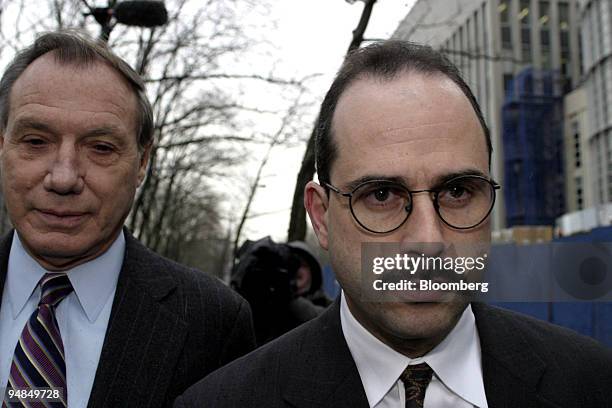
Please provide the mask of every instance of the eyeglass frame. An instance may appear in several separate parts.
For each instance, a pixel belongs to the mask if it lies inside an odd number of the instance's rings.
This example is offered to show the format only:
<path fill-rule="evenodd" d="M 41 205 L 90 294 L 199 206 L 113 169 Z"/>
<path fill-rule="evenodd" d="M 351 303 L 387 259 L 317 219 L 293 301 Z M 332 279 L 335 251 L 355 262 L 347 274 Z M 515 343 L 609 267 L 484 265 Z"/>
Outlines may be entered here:
<path fill-rule="evenodd" d="M 442 188 L 440 187 L 430 189 L 414 190 L 410 190 L 406 187 L 398 183 L 383 179 L 376 179 L 365 181 L 356 186 L 351 192 L 343 192 L 338 188 L 327 182 L 323 181 L 322 184 L 339 195 L 349 198 L 349 207 L 354 220 L 363 228 L 371 233 L 380 234 L 387 234 L 397 230 L 408 220 L 412 212 L 413 206 L 410 207 L 410 211 L 406 211 L 406 216 L 402 222 L 396 227 L 390 230 L 382 232 L 373 230 L 365 226 L 359 219 L 354 212 L 352 202 L 353 194 L 364 185 L 379 182 L 398 185 L 407 192 L 410 198 L 410 202 L 414 203 L 413 194 L 417 194 L 427 192 L 434 196 L 432 199 L 434 208 L 439 218 L 448 226 L 454 229 L 461 230 L 466 230 L 475 228 L 483 223 L 489 216 L 493 209 L 496 199 L 496 190 L 501 189 L 501 185 L 492 179 L 476 174 L 467 174 L 454 177 L 441 184 L 445 185 L 459 179 L 466 178 L 477 178 L 485 181 L 489 183 L 492 189 L 493 193 L 491 204 L 489 209 L 482 219 L 482 220 L 472 226 L 466 227 L 456 227 L 445 220 L 440 213 L 440 208 L 438 196 Z"/>

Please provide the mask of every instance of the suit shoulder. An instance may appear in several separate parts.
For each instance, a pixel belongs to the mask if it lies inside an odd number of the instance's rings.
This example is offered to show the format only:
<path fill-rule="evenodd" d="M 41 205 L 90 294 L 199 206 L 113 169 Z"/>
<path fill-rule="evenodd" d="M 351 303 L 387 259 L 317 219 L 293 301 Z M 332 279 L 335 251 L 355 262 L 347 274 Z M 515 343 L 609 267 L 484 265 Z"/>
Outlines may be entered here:
<path fill-rule="evenodd" d="M 182 401 L 188 406 L 197 406 L 198 402 L 207 401 L 213 406 L 234 407 L 255 406 L 252 399 L 266 398 L 269 403 L 280 394 L 279 388 L 283 378 L 290 374 L 295 357 L 298 356 L 304 346 L 304 341 L 309 331 L 313 329 L 314 320 L 311 320 L 263 346 L 215 371 L 188 389 L 182 396 Z M 258 391 L 255 393 L 244 393 L 245 389 Z"/>
<path fill-rule="evenodd" d="M 247 381 L 254 376 L 258 376 L 262 369 L 266 371 L 270 369 L 278 370 L 282 370 L 284 365 L 290 365 L 293 358 L 301 352 L 306 345 L 305 340 L 311 330 L 315 330 L 316 320 L 312 320 L 305 323 L 262 346 L 252 352 L 221 368 L 211 375 L 209 380 L 214 382 L 215 376 L 219 377 L 232 376 L 233 378 L 240 377 Z"/>
<path fill-rule="evenodd" d="M 168 274 L 176 283 L 187 298 L 200 298 L 207 303 L 211 302 L 215 303 L 219 303 L 236 308 L 240 308 L 245 301 L 240 295 L 226 285 L 218 278 L 202 271 L 179 263 L 156 253 L 149 249 L 143 246 L 142 249 L 142 254 L 150 259 L 150 263 L 154 264 L 159 268 L 165 270 Z"/>
<path fill-rule="evenodd" d="M 492 306 L 486 306 L 486 312 L 499 321 L 503 321 L 516 328 L 525 341 L 541 356 L 546 356 L 551 360 L 555 360 L 555 364 L 559 364 L 563 361 L 570 365 L 573 360 L 567 356 L 580 356 L 580 365 L 588 366 L 590 370 L 598 366 L 609 372 L 612 370 L 612 352 L 596 340 L 578 333 L 570 329 L 563 327 L 520 313 Z"/>

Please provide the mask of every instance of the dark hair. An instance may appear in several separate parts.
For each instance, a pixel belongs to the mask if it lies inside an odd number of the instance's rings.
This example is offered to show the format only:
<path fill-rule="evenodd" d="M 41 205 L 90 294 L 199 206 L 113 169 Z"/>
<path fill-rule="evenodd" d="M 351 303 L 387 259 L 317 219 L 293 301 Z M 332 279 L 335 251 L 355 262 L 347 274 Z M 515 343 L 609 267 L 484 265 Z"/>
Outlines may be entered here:
<path fill-rule="evenodd" d="M 32 45 L 19 52 L 7 67 L 0 81 L 0 130 L 4 131 L 7 127 L 10 108 L 9 104 L 11 91 L 15 83 L 31 63 L 45 54 L 52 52 L 57 62 L 61 64 L 72 64 L 88 66 L 98 61 L 102 61 L 119 73 L 127 82 L 137 97 L 139 122 L 137 140 L 139 148 L 143 149 L 153 141 L 153 112 L 145 92 L 144 83 L 138 74 L 124 61 L 113 53 L 105 44 L 92 40 L 84 34 L 74 31 L 59 31 L 41 34 Z"/>
<path fill-rule="evenodd" d="M 348 55 L 335 78 L 322 103 L 316 126 L 315 152 L 318 177 L 320 181 L 330 182 L 330 176 L 331 166 L 336 158 L 337 148 L 332 138 L 333 118 L 338 101 L 345 90 L 354 82 L 359 79 L 370 76 L 379 79 L 390 80 L 403 72 L 413 72 L 430 75 L 439 74 L 446 76 L 456 83 L 469 100 L 483 129 L 489 154 L 489 165 L 491 161 L 492 147 L 490 132 L 486 124 L 478 102 L 455 65 L 439 52 L 428 46 L 397 40 L 388 40 L 378 42 L 357 50 Z"/>

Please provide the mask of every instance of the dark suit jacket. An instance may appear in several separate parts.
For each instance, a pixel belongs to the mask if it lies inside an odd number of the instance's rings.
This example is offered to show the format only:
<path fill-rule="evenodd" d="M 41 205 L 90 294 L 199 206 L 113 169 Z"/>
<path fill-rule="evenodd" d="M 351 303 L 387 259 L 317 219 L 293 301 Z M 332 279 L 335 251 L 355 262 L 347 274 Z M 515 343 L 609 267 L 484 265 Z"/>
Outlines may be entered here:
<path fill-rule="evenodd" d="M 90 408 L 109 407 L 160 407 L 171 406 L 173 400 L 188 387 L 212 371 L 254 349 L 254 337 L 249 306 L 244 300 L 216 279 L 196 270 L 185 267 L 162 257 L 147 249 L 126 231 L 126 253 L 118 281 L 110 318 L 88 406 Z M 7 272 L 7 262 L 13 235 L 12 231 L 0 241 L 0 297 L 2 293 Z"/>
<path fill-rule="evenodd" d="M 596 342 L 565 329 L 514 313 L 480 304 L 474 304 L 473 308 L 481 341 L 484 382 L 489 408 L 565 407 L 569 408 L 612 407 L 612 357 Z M 368 407 L 366 396 L 355 364 L 341 331 L 338 301 L 324 314 L 250 354 L 217 371 L 192 387 L 176 401 L 175 408 L 211 407 L 235 408 L 254 407 L 340 407 L 353 408 Z"/>

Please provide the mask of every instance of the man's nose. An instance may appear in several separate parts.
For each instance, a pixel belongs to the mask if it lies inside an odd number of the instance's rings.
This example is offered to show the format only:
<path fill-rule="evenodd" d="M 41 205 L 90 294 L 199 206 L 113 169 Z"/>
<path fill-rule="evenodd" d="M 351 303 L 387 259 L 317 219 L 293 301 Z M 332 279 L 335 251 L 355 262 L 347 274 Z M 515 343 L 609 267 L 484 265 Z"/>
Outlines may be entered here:
<path fill-rule="evenodd" d="M 439 217 L 437 213 L 430 193 L 424 191 L 423 193 L 413 194 L 412 210 L 406 222 L 400 229 L 402 250 L 406 252 L 413 252 L 417 254 L 423 254 L 426 256 L 438 256 L 444 251 L 445 247 L 443 232 L 445 227 L 443 222 Z"/>
<path fill-rule="evenodd" d="M 78 149 L 74 146 L 65 142 L 58 149 L 45 177 L 43 184 L 46 190 L 62 195 L 71 194 L 78 194 L 82 192 L 84 186 L 84 182 L 79 157 Z"/>

